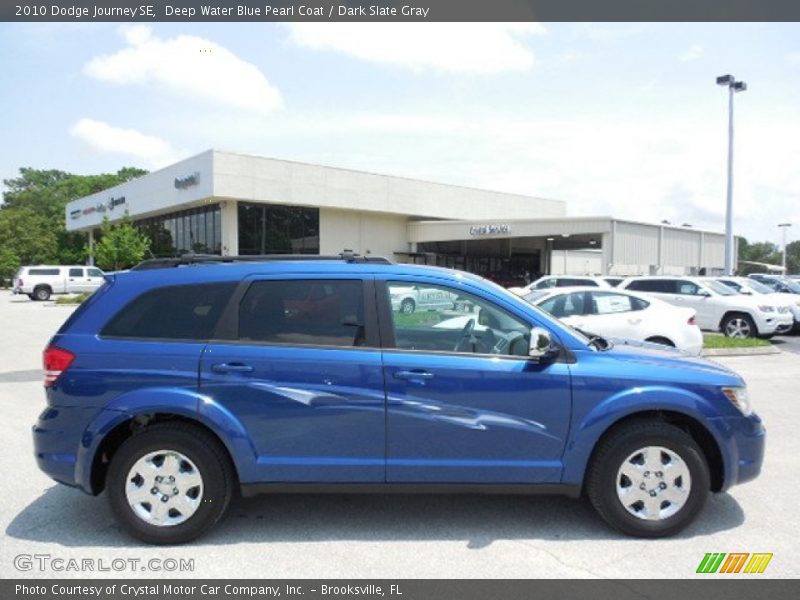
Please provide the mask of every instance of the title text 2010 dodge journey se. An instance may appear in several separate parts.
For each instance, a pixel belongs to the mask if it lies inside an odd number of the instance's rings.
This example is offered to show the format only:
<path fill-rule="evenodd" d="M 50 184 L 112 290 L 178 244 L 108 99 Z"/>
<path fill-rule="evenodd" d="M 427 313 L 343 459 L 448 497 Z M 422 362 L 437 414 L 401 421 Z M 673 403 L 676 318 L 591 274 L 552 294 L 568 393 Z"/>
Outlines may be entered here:
<path fill-rule="evenodd" d="M 237 487 L 246 495 L 263 492 L 334 491 L 477 492 L 586 494 L 604 520 L 629 535 L 655 537 L 673 534 L 694 520 L 709 494 L 755 478 L 761 468 L 765 436 L 761 420 L 752 412 L 742 378 L 721 366 L 654 345 L 614 344 L 597 336 L 585 337 L 496 285 L 467 273 L 345 254 L 341 257 L 275 258 L 258 262 L 224 258 L 143 263 L 143 269 L 114 275 L 65 322 L 43 353 L 48 406 L 33 429 L 37 464 L 52 478 L 95 495 L 106 489 L 115 516 L 130 534 L 151 543 L 181 543 L 203 534 L 222 517 Z M 411 288 L 439 290 L 453 299 L 452 305 L 410 313 L 393 308 L 393 298 Z M 451 318 L 464 327 L 447 326 Z"/>

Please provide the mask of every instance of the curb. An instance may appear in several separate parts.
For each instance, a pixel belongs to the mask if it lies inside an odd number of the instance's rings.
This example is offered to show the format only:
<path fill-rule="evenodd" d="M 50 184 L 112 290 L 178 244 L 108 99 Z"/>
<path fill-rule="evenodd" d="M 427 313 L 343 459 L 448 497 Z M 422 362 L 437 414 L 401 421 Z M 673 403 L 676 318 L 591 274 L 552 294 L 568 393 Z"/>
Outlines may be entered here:
<path fill-rule="evenodd" d="M 742 348 L 719 348 L 705 349 L 701 352 L 703 356 L 753 356 L 778 354 L 783 353 L 779 349 L 771 345 L 770 346 Z"/>

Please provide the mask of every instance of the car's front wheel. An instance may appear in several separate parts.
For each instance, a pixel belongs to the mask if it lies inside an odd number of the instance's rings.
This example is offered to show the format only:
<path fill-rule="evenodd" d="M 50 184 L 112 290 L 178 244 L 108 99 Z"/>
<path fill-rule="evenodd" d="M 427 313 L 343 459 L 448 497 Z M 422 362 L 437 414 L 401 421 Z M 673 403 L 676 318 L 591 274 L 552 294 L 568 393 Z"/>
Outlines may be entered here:
<path fill-rule="evenodd" d="M 231 499 L 234 487 L 234 473 L 225 449 L 214 437 L 202 429 L 185 423 L 161 422 L 148 427 L 136 433 L 122 444 L 113 457 L 108 472 L 107 489 L 112 510 L 120 524 L 134 537 L 153 544 L 179 544 L 198 537 L 212 527 L 223 515 Z"/>
<path fill-rule="evenodd" d="M 590 501 L 605 521 L 615 528 L 629 535 L 652 538 L 673 535 L 691 523 L 703 507 L 710 490 L 710 472 L 703 452 L 691 436 L 679 428 L 660 421 L 641 421 L 622 426 L 600 442 L 589 468 L 586 488 Z"/>
<path fill-rule="evenodd" d="M 753 320 L 750 316 L 745 314 L 735 313 L 725 317 L 721 328 L 724 335 L 728 337 L 739 338 L 750 338 L 758 335 L 758 330 Z"/>

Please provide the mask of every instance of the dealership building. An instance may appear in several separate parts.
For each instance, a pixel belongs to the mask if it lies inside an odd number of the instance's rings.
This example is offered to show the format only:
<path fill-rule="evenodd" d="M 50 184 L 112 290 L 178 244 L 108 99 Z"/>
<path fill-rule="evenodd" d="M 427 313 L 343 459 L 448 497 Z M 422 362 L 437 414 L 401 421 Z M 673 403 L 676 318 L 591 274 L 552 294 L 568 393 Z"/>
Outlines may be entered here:
<path fill-rule="evenodd" d="M 287 253 L 336 254 L 347 248 L 362 254 L 381 255 L 397 261 L 440 265 L 469 271 L 510 282 L 540 274 L 721 274 L 724 263 L 724 234 L 665 224 L 650 224 L 606 216 L 569 218 L 563 201 L 444 184 L 269 158 L 210 150 L 105 191 L 70 202 L 65 210 L 68 231 L 86 231 L 91 244 L 106 216 L 114 223 L 126 214 L 150 237 L 153 256 L 173 256 L 189 252 L 240 255 Z"/>

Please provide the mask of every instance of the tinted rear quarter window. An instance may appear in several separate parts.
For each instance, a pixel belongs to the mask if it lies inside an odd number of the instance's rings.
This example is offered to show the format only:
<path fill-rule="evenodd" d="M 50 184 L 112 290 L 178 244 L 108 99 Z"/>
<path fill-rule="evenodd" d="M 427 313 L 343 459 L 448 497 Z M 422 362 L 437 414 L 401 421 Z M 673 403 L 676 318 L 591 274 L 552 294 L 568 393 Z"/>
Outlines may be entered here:
<path fill-rule="evenodd" d="M 133 300 L 111 319 L 101 332 L 102 336 L 122 338 L 190 340 L 207 340 L 212 337 L 219 318 L 238 283 L 211 283 L 193 285 L 171 286 L 154 289 L 141 295 Z"/>
<path fill-rule="evenodd" d="M 47 269 L 41 268 L 32 268 L 34 269 L 29 269 L 28 274 L 34 276 L 55 276 L 59 275 L 60 271 L 58 268 Z"/>
<path fill-rule="evenodd" d="M 626 288 L 637 291 L 656 293 L 675 293 L 675 286 L 672 280 L 653 279 L 633 280 Z"/>
<path fill-rule="evenodd" d="M 254 282 L 243 297 L 239 309 L 239 339 L 244 341 L 300 345 L 345 346 L 343 347 L 362 346 L 366 344 L 363 297 L 363 286 L 361 280 L 271 280 Z"/>

